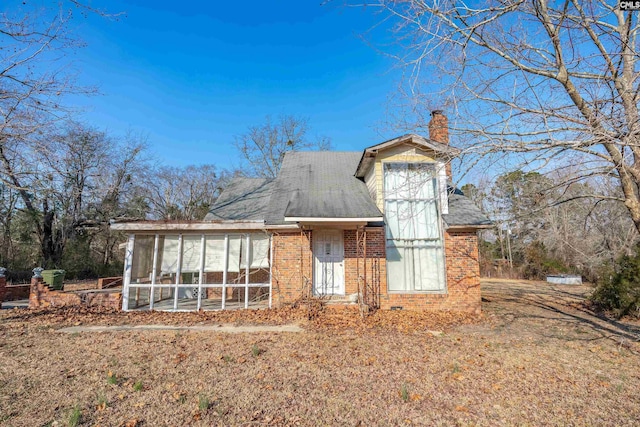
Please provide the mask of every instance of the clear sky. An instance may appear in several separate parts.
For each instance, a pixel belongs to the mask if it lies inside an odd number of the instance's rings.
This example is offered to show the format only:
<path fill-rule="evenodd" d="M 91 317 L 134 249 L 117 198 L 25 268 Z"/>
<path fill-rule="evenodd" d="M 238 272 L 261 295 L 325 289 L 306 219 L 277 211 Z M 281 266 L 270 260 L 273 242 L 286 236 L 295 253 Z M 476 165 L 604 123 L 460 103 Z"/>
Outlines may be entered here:
<path fill-rule="evenodd" d="M 313 134 L 329 136 L 336 150 L 357 150 L 395 136 L 397 132 L 385 130 L 387 98 L 393 94 L 400 77 L 394 61 L 377 51 L 360 37 L 382 18 L 369 9 L 339 7 L 340 1 L 322 6 L 322 0 L 212 1 L 94 0 L 91 4 L 115 12 L 125 12 L 118 20 L 78 14 L 71 23 L 73 30 L 87 45 L 73 55 L 74 65 L 80 73 L 80 83 L 98 85 L 101 95 L 74 101 L 87 109 L 84 117 L 87 123 L 120 135 L 128 129 L 147 135 L 150 147 L 162 163 L 179 165 L 212 163 L 220 167 L 232 167 L 238 164 L 232 136 L 246 132 L 247 126 L 262 124 L 267 115 L 291 114 L 309 117 Z M 20 2 L 8 1 L 12 8 L 33 7 L 35 3 L 56 4 L 47 0 Z M 379 29 L 375 31 L 376 44 L 384 44 L 389 32 Z"/>

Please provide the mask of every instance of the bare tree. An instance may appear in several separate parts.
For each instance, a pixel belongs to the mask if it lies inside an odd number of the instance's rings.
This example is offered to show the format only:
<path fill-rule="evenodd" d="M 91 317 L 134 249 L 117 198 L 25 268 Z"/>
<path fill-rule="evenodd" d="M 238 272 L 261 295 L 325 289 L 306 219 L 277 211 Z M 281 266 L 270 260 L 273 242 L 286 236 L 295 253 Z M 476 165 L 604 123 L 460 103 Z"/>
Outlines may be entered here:
<path fill-rule="evenodd" d="M 94 93 L 94 89 L 76 85 L 75 73 L 68 55 L 83 44 L 70 31 L 70 24 L 75 12 L 96 14 L 106 17 L 115 17 L 81 0 L 63 0 L 39 9 L 29 2 L 24 2 L 0 13 L 0 186 L 10 211 L 3 222 L 4 231 L 8 237 L 13 233 L 12 221 L 18 213 L 21 220 L 26 219 L 40 244 L 39 262 L 50 265 L 59 263 L 67 240 L 74 235 L 88 218 L 87 207 L 96 205 L 97 173 L 114 153 L 111 144 L 105 134 L 79 125 L 64 128 L 75 112 L 65 101 L 67 96 Z M 132 152 L 135 159 L 138 153 Z"/>
<path fill-rule="evenodd" d="M 225 173 L 218 174 L 214 165 L 205 165 L 195 166 L 191 165 L 183 168 L 173 167 L 160 167 L 151 177 L 149 187 L 148 203 L 151 208 L 151 216 L 158 219 L 179 220 L 202 220 L 219 195 L 220 189 L 220 180 L 224 178 Z"/>
<path fill-rule="evenodd" d="M 403 47 L 398 57 L 410 70 L 410 93 L 417 126 L 422 126 L 421 117 L 428 106 L 447 106 L 456 116 L 454 131 L 461 136 L 458 141 L 467 145 L 466 155 L 510 154 L 507 164 L 513 168 L 515 160 L 522 161 L 529 169 L 540 167 L 546 171 L 572 164 L 580 164 L 579 174 L 569 177 L 568 183 L 596 177 L 614 180 L 620 189 L 619 194 L 590 194 L 586 195 L 623 202 L 636 228 L 640 231 L 640 126 L 638 114 L 640 83 L 638 76 L 638 14 L 620 10 L 616 4 L 603 0 L 567 0 L 556 2 L 545 0 L 488 0 L 473 4 L 452 0 L 383 0 L 374 3 L 396 20 L 396 39 Z"/>
<path fill-rule="evenodd" d="M 514 265 L 511 274 L 521 277 L 540 277 L 552 272 L 567 272 L 580 273 L 589 280 L 597 279 L 603 264 L 613 265 L 622 255 L 630 255 L 638 239 L 638 234 L 624 205 L 614 200 L 604 199 L 594 203 L 592 199 L 583 197 L 584 194 L 600 194 L 615 197 L 620 191 L 619 187 L 613 186 L 611 181 L 575 183 L 569 186 L 555 187 L 553 182 L 566 182 L 567 178 L 563 174 L 573 176 L 572 170 L 544 174 L 517 170 L 500 175 L 493 183 L 480 183 L 478 187 L 468 184 L 463 187 L 465 194 L 471 197 L 496 224 L 496 229 L 485 231 L 484 257 L 489 261 L 499 258 L 508 260 Z"/>
<path fill-rule="evenodd" d="M 264 124 L 249 127 L 247 132 L 235 137 L 235 146 L 239 151 L 245 163 L 241 171 L 244 175 L 262 177 L 276 177 L 285 152 L 316 149 L 317 150 L 330 150 L 330 139 L 326 137 L 320 137 L 315 140 L 308 140 L 309 126 L 308 118 L 290 115 L 281 115 L 275 122 L 268 116 Z"/>
<path fill-rule="evenodd" d="M 14 246 L 12 236 L 13 223 L 16 204 L 18 200 L 17 192 L 12 188 L 0 182 L 0 264 L 9 266 L 9 261 L 13 259 L 14 255 Z"/>
<path fill-rule="evenodd" d="M 64 60 L 65 54 L 79 44 L 67 35 L 67 22 L 73 12 L 61 6 L 55 13 L 23 11 L 16 15 L 5 12 L 0 15 L 0 183 L 18 194 L 21 202 L 15 206 L 23 210 L 32 221 L 44 249 L 48 245 L 50 229 L 46 221 L 50 216 L 50 210 L 46 199 L 41 207 L 36 204 L 35 192 L 42 177 L 38 172 L 43 153 L 39 149 L 44 137 L 52 132 L 56 124 L 68 117 L 69 109 L 64 108 L 62 101 L 65 95 L 90 92 L 90 90 L 73 85 L 73 75 Z"/>

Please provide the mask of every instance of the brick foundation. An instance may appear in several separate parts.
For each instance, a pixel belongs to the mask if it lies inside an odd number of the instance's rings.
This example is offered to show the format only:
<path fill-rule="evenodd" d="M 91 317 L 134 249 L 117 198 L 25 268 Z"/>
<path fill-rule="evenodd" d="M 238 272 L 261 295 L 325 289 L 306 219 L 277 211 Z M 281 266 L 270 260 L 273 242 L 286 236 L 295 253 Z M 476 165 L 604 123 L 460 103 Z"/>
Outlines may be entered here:
<path fill-rule="evenodd" d="M 250 283 L 269 283 L 270 278 L 268 269 L 251 269 L 249 275 Z M 226 287 L 225 292 L 227 301 L 232 300 L 244 300 L 245 289 L 241 288 Z M 240 272 L 227 272 L 227 284 L 245 284 L 245 271 Z M 223 272 L 205 272 L 205 283 L 214 284 L 223 284 Z M 222 288 L 207 288 L 206 299 L 222 299 Z M 253 299 L 268 293 L 268 288 L 261 288 L 253 287 L 249 289 L 249 300 Z"/>
<path fill-rule="evenodd" d="M 81 291 L 84 290 L 97 289 L 97 283 L 94 281 L 82 281 L 84 282 L 74 283 L 64 283 L 63 288 L 64 291 L 69 292 Z"/>

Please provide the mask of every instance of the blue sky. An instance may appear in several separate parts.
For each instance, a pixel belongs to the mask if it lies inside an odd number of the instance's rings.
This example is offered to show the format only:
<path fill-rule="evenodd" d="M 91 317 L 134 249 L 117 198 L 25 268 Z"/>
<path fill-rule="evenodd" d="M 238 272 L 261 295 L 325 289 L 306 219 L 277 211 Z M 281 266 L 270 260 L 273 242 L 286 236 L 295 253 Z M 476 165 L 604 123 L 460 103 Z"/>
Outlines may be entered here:
<path fill-rule="evenodd" d="M 87 45 L 73 55 L 74 66 L 80 72 L 80 83 L 98 86 L 101 94 L 87 99 L 74 99 L 74 103 L 85 108 L 84 118 L 89 124 L 121 135 L 129 129 L 146 135 L 152 150 L 163 164 L 179 165 L 210 163 L 227 168 L 239 165 L 233 144 L 233 136 L 246 132 L 247 126 L 262 124 L 267 115 L 291 114 L 309 117 L 313 135 L 328 135 L 336 150 L 358 150 L 396 135 L 397 131 L 384 131 L 389 98 L 399 82 L 399 70 L 394 69 L 395 62 L 364 42 L 360 36 L 382 19 L 370 9 L 340 7 L 336 4 L 320 5 L 321 1 L 284 0 L 231 2 L 123 0 L 90 3 L 113 12 L 125 12 L 119 19 L 105 19 L 98 16 L 76 14 L 71 28 Z M 380 28 L 374 34 L 376 44 L 385 44 L 390 33 Z M 34 3 L 56 4 L 52 1 L 41 0 L 13 7 L 33 7 Z"/>

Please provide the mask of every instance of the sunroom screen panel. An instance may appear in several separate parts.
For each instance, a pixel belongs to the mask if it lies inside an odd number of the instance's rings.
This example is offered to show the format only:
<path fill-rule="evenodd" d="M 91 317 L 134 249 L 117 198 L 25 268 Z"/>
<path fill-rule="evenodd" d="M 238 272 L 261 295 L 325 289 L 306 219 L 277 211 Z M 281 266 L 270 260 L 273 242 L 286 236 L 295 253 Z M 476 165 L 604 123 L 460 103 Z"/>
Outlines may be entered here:
<path fill-rule="evenodd" d="M 205 252 L 205 257 L 204 272 L 219 272 L 224 271 L 225 235 L 206 235 Z"/>
<path fill-rule="evenodd" d="M 177 272 L 178 261 L 179 241 L 179 235 L 166 235 L 162 247 L 162 255 L 161 270 L 163 274 L 173 273 Z"/>
<path fill-rule="evenodd" d="M 250 253 L 250 268 L 252 269 L 269 268 L 269 259 L 270 239 L 268 235 L 255 233 L 250 235 L 251 246 Z M 246 240 L 243 239 L 242 244 L 241 259 L 242 257 L 241 268 L 245 268 L 246 264 L 244 259 L 245 255 L 244 245 L 246 244 Z"/>
<path fill-rule="evenodd" d="M 150 280 L 152 269 L 153 260 L 154 240 L 154 236 L 138 236 L 135 240 L 133 254 L 131 272 L 131 278 L 133 282 L 137 282 L 140 280 Z"/>
<path fill-rule="evenodd" d="M 183 235 L 183 248 L 182 267 L 181 271 L 184 273 L 200 271 L 200 263 L 201 241 L 201 235 Z"/>

